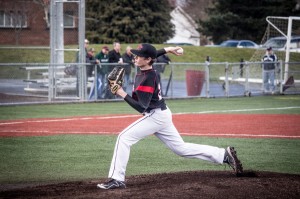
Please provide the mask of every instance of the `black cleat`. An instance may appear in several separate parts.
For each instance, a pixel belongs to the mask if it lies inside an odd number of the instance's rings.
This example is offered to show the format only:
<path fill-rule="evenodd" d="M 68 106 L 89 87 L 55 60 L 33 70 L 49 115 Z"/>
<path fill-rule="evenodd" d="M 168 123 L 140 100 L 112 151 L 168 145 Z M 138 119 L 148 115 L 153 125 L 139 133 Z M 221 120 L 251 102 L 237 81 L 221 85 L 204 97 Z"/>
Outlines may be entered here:
<path fill-rule="evenodd" d="M 232 167 L 232 168 L 235 172 L 237 176 L 238 176 L 243 173 L 243 169 L 242 165 L 240 161 L 237 157 L 236 152 L 234 149 L 234 147 L 230 147 L 230 146 L 225 149 L 225 153 L 223 162 L 226 163 Z"/>
<path fill-rule="evenodd" d="M 108 180 L 110 181 L 101 184 L 97 184 L 97 188 L 104 189 L 117 189 L 117 188 L 119 189 L 126 188 L 126 186 L 124 182 L 113 179 Z"/>

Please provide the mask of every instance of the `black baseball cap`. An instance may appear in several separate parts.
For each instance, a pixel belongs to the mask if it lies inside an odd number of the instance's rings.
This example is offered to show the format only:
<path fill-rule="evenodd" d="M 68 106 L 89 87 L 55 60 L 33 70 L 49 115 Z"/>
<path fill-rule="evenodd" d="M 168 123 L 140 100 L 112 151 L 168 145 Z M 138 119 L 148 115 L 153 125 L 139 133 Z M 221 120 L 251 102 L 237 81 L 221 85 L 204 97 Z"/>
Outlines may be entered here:
<path fill-rule="evenodd" d="M 151 57 L 149 58 L 155 59 L 157 55 L 156 50 L 156 48 L 150 44 L 144 43 L 145 44 L 140 44 L 137 49 L 131 49 L 131 52 L 135 55 L 140 57 L 144 57 L 146 58 Z"/>
<path fill-rule="evenodd" d="M 267 49 L 268 51 L 272 50 L 272 47 L 268 47 Z"/>

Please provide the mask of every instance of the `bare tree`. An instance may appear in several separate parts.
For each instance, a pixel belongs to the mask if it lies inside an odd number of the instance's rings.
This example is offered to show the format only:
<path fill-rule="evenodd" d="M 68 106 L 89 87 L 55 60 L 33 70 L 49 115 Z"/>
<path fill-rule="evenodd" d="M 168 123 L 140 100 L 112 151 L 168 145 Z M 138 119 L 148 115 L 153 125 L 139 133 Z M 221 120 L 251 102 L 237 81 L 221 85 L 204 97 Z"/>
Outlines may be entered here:
<path fill-rule="evenodd" d="M 47 27 L 50 27 L 49 13 L 50 11 L 50 0 L 33 0 L 33 2 L 39 5 L 43 8 L 44 12 L 44 18 L 43 18 L 45 21 L 47 25 Z"/>
<path fill-rule="evenodd" d="M 28 2 L 26 1 L 20 1 L 19 3 L 15 4 L 14 3 L 11 11 L 7 11 L 7 13 L 11 21 L 11 24 L 14 30 L 15 34 L 15 39 L 16 45 L 19 45 L 19 43 L 21 35 L 23 28 L 27 27 L 28 8 Z"/>

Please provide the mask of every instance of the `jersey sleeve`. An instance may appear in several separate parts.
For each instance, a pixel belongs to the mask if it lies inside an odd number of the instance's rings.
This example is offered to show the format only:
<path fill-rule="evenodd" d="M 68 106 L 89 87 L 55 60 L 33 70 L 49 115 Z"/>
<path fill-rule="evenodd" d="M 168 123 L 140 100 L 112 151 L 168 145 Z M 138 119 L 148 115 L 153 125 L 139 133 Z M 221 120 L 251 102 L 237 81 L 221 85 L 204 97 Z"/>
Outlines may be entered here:
<path fill-rule="evenodd" d="M 150 101 L 152 97 L 152 93 L 139 92 L 141 93 L 137 94 L 141 96 L 138 98 L 143 97 L 138 101 L 136 100 L 132 97 L 127 94 L 125 98 L 124 99 L 130 106 L 136 110 L 141 113 L 144 113 L 147 109 L 149 107 Z"/>
<path fill-rule="evenodd" d="M 159 49 L 161 50 L 157 50 L 156 54 L 157 52 L 157 56 L 155 57 L 160 57 L 162 55 L 166 54 L 166 53 L 165 49 Z"/>
<path fill-rule="evenodd" d="M 130 106 L 136 110 L 141 113 L 145 112 L 145 108 L 142 107 L 138 101 L 137 101 L 127 94 L 125 98 L 124 99 Z"/>

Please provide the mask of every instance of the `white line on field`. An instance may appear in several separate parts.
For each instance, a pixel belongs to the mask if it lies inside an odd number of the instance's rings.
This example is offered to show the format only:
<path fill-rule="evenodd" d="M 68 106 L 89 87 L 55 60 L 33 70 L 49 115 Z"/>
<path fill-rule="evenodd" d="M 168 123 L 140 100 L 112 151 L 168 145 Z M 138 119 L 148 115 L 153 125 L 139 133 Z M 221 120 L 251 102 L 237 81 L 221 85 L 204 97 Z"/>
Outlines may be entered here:
<path fill-rule="evenodd" d="M 121 116 L 111 116 L 97 117 L 93 117 L 75 118 L 70 118 L 52 119 L 38 120 L 20 121 L 12 122 L 0 123 L 0 126 L 3 125 L 19 124 L 28 123 L 35 123 L 52 122 L 63 122 L 67 121 L 82 120 L 97 120 L 114 119 L 126 118 L 137 117 L 141 115 L 123 115 Z"/>
<path fill-rule="evenodd" d="M 35 120 L 28 120 L 30 121 L 23 120 L 25 121 L 8 122 L 0 123 L 0 126 L 3 125 L 24 124 L 22 123 L 34 123 L 53 122 L 61 122 L 79 120 L 100 120 L 111 119 L 130 118 L 135 117 L 139 117 L 142 115 L 122 115 L 118 116 L 110 116 L 96 117 L 92 117 L 72 118 L 67 118 L 55 119 Z M 215 110 L 211 111 L 193 112 L 188 112 L 174 113 L 174 115 L 193 114 L 198 114 L 217 113 L 221 113 L 240 112 L 247 112 L 256 111 L 279 110 L 296 109 L 300 109 L 299 105 L 294 107 L 285 107 L 269 108 L 249 109 L 226 110 Z"/>
<path fill-rule="evenodd" d="M 294 107 L 283 107 L 271 108 L 267 108 L 251 109 L 245 109 L 229 110 L 216 110 L 210 111 L 194 112 L 189 112 L 175 113 L 173 113 L 177 115 L 184 114 L 199 114 L 216 113 L 222 113 L 239 112 L 246 112 L 257 111 L 278 110 L 295 109 L 299 109 L 300 107 L 298 106 Z"/>
<path fill-rule="evenodd" d="M 279 135 L 273 135 L 257 134 L 259 135 L 251 134 L 232 134 L 228 133 L 220 134 L 214 134 L 196 133 L 180 133 L 181 135 L 186 136 L 207 136 L 212 137 L 210 136 L 216 137 L 214 136 L 227 137 L 253 137 L 272 138 L 300 138 L 300 136 Z M 39 135 L 43 133 L 48 134 L 46 133 L 54 134 L 58 134 L 56 135 L 63 134 L 95 134 L 110 135 L 117 134 L 120 132 L 104 132 L 106 131 L 100 132 L 84 132 L 74 131 L 70 132 L 60 131 L 49 131 L 45 130 L 41 131 L 36 131 L 16 130 L 11 130 L 9 131 L 0 131 L 0 136 L 2 132 L 3 133 L 24 133 L 39 134 Z"/>
<path fill-rule="evenodd" d="M 117 134 L 120 132 L 104 132 L 106 131 L 98 132 L 93 132 L 77 131 L 53 131 L 43 130 L 39 131 L 25 130 L 4 130 L 0 130 L 0 136 L 2 132 L 3 133 L 23 133 L 38 134 L 42 134 L 42 133 L 46 134 L 50 133 L 51 134 L 111 134 Z"/>
<path fill-rule="evenodd" d="M 228 136 L 232 137 L 230 136 L 237 137 L 262 137 L 269 138 L 267 137 L 272 138 L 300 138 L 300 136 L 296 136 L 282 135 L 272 135 L 256 134 L 214 134 L 216 133 L 212 134 L 207 134 L 199 133 L 201 134 L 197 133 L 196 134 L 190 133 L 180 133 L 181 135 L 194 136 L 220 136 L 224 137 Z"/>

